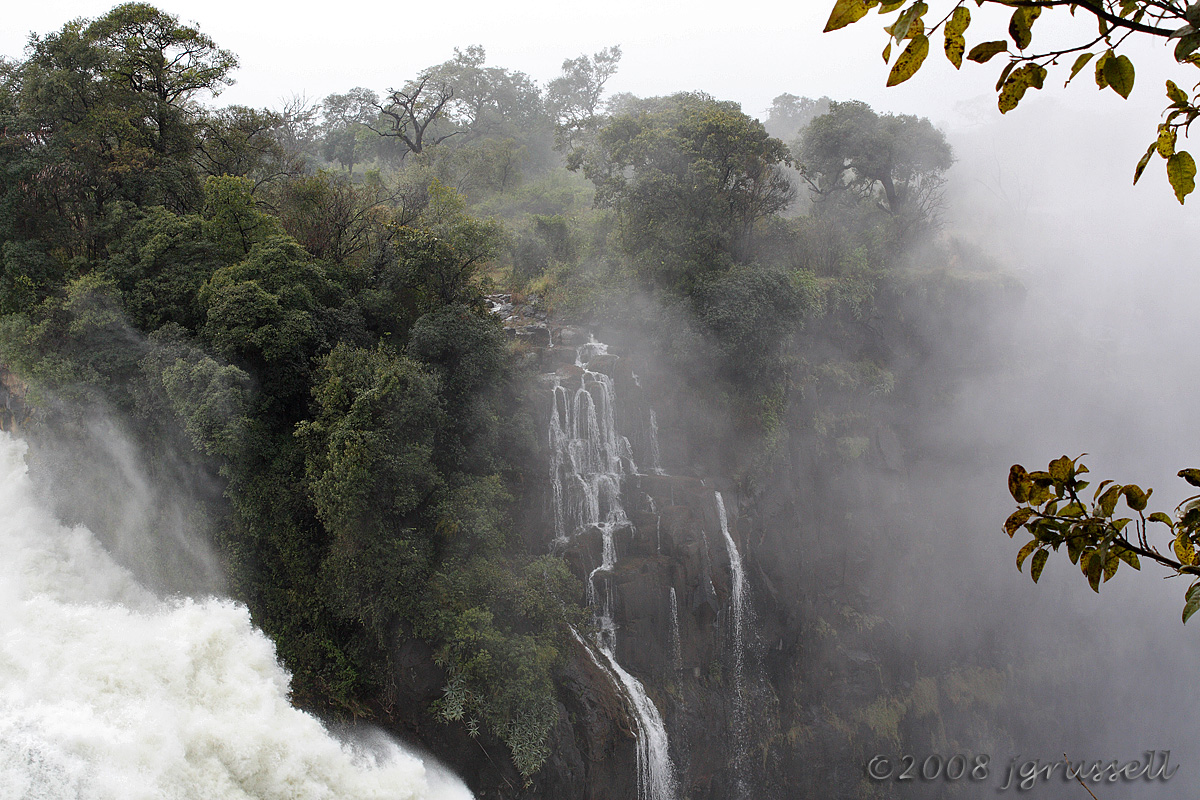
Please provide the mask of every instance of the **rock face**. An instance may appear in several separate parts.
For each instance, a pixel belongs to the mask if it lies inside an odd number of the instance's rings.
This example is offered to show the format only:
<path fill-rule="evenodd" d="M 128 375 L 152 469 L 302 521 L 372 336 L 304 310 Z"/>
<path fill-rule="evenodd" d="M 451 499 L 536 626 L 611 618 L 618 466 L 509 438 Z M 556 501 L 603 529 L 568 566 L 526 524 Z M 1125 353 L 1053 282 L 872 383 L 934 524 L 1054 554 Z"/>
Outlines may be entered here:
<path fill-rule="evenodd" d="M 672 474 L 662 464 L 655 403 L 657 397 L 647 367 L 629 350 L 610 346 L 605 353 L 584 347 L 588 338 L 575 330 L 563 329 L 555 336 L 556 346 L 536 349 L 532 356 L 547 375 L 541 393 L 531 399 L 533 418 L 546 426 L 557 401 L 561 405 L 581 390 L 597 396 L 599 387 L 589 374 L 610 378 L 617 433 L 623 441 L 619 482 L 621 515 L 599 525 L 566 525 L 566 536 L 555 539 L 554 494 L 549 481 L 530 512 L 530 527 L 541 532 L 542 547 L 561 553 L 580 582 L 592 582 L 615 629 L 614 655 L 622 668 L 637 679 L 665 721 L 679 798 L 728 798 L 758 796 L 761 783 L 737 754 L 755 749 L 744 730 L 735 730 L 736 702 L 769 709 L 774 701 L 757 652 L 737 653 L 732 616 L 734 581 L 728 541 L 724 536 L 715 490 L 724 489 L 730 537 L 739 552 L 747 552 L 734 493 L 725 476 Z M 561 685 L 565 702 L 591 710 L 571 728 L 559 726 L 552 760 L 543 770 L 545 787 L 568 785 L 592 768 L 612 741 L 610 729 L 619 722 L 612 706 L 630 708 L 631 700 L 610 677 L 590 672 L 578 653 Z M 586 793 L 537 794 L 542 797 L 632 798 L 639 792 L 626 782 L 590 785 Z M 605 525 L 614 551 L 610 570 L 605 563 Z M 547 449 L 544 475 L 548 475 L 551 453 Z M 775 727 L 758 725 L 759 734 Z"/>

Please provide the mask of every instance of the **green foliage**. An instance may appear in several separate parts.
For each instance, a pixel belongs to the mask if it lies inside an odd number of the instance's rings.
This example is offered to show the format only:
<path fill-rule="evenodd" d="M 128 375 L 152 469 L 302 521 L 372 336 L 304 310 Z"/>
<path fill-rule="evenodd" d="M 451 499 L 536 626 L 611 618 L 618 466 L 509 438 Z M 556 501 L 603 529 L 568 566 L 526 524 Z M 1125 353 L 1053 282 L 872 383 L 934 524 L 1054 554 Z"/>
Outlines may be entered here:
<path fill-rule="evenodd" d="M 184 331 L 176 326 L 163 326 L 150 339 L 155 346 L 139 364 L 148 383 L 161 387 L 196 448 L 209 455 L 222 457 L 228 462 L 236 461 L 246 434 L 251 396 L 250 377 L 242 370 L 234 366 L 220 363 L 187 341 Z"/>
<path fill-rule="evenodd" d="M 1145 490 L 1134 484 L 1121 485 L 1105 479 L 1096 487 L 1090 499 L 1080 495 L 1090 483 L 1081 477 L 1089 470 L 1078 460 L 1063 456 L 1050 462 L 1047 470 L 1030 472 L 1018 464 L 1011 468 L 1008 480 L 1009 491 L 1020 507 L 1010 515 L 1003 528 L 1011 538 L 1022 528 L 1034 537 L 1017 554 L 1018 569 L 1032 555 L 1031 576 L 1036 583 L 1051 551 L 1056 552 L 1065 546 L 1067 558 L 1079 567 L 1094 591 L 1116 574 L 1122 562 L 1135 569 L 1140 569 L 1140 557 L 1148 558 L 1181 574 L 1200 575 L 1200 494 L 1187 498 L 1176 507 L 1173 515 L 1157 511 L 1146 514 L 1153 488 Z M 1184 623 L 1200 608 L 1200 580 L 1194 581 L 1185 593 Z M 1193 486 L 1200 486 L 1200 470 L 1184 469 L 1178 475 Z M 1171 550 L 1166 553 L 1151 541 L 1159 538 L 1162 533 L 1170 543 Z M 1126 510 L 1122 513 L 1118 507 L 1123 502 Z"/>
<path fill-rule="evenodd" d="M 194 331 L 203 323 L 204 313 L 198 297 L 200 288 L 221 263 L 216 246 L 206 237 L 203 220 L 194 214 L 180 216 L 162 207 L 130 210 L 122 234 L 109 245 L 109 256 L 101 270 L 112 278 L 124 298 L 124 306 L 135 326 L 144 331 L 154 331 L 169 322 Z"/>
<path fill-rule="evenodd" d="M 1110 88 L 1122 98 L 1128 98 L 1135 85 L 1135 65 L 1128 55 L 1117 52 L 1133 36 L 1177 40 L 1173 53 L 1175 63 L 1189 67 L 1200 67 L 1200 20 L 1195 5 L 1179 0 L 1156 2 L 1141 0 L 1069 4 L 1072 17 L 1078 8 L 1093 16 L 1099 28 L 1096 33 L 1079 31 L 1067 44 L 1042 50 L 1032 47 L 1034 23 L 1048 10 L 1057 13 L 1058 0 L 1033 0 L 1017 3 L 1007 0 L 976 0 L 976 4 L 1013 8 L 1006 32 L 1016 51 L 1010 50 L 1005 39 L 980 42 L 967 53 L 968 60 L 983 64 L 1003 52 L 1009 56 L 996 84 L 1000 113 L 1014 111 L 1029 88 L 1042 89 L 1049 69 L 1067 56 L 1074 56 L 1066 81 L 1067 85 L 1094 59 L 1094 79 L 1099 90 Z M 885 63 L 891 59 L 892 44 L 910 40 L 891 68 L 886 85 L 892 86 L 913 77 L 924 61 L 932 34 L 943 27 L 945 53 L 956 69 L 961 66 L 971 14 L 966 0 L 941 4 L 949 12 L 927 25 L 930 6 L 921 0 L 890 2 L 878 0 L 836 0 L 825 31 L 838 30 L 863 18 L 875 7 L 881 15 L 898 12 L 895 23 L 885 28 L 890 37 L 883 54 Z M 1169 80 L 1166 121 L 1158 127 L 1185 132 L 1200 114 L 1197 101 Z M 1184 151 L 1177 155 L 1158 151 L 1167 162 L 1167 177 L 1181 204 L 1194 188 L 1192 157 Z M 1135 169 L 1134 182 L 1138 180 L 1156 147 L 1152 145 Z"/>
<path fill-rule="evenodd" d="M 770 375 L 788 367 L 780 357 L 780 353 L 788 349 L 790 334 L 799 329 L 804 318 L 818 309 L 823 298 L 814 276 L 802 271 L 791 272 L 751 265 L 731 269 L 702 283 L 693 296 L 694 309 L 702 330 L 714 338 L 732 382 L 770 383 Z"/>
<path fill-rule="evenodd" d="M 425 310 L 444 305 L 479 303 L 483 293 L 477 281 L 482 269 L 500 252 L 504 242 L 503 227 L 495 220 L 477 220 L 466 214 L 464 197 L 453 189 L 434 181 L 430 188 L 430 202 L 421 218 L 422 228 L 408 227 L 399 229 L 396 239 L 401 274 L 404 285 L 418 296 L 418 306 Z"/>
<path fill-rule="evenodd" d="M 813 120 L 805 130 L 799 145 L 799 157 L 805 177 L 816 198 L 826 200 L 848 194 L 861 200 L 871 200 L 893 216 L 905 233 L 928 228 L 936 223 L 945 181 L 944 174 L 954 164 L 952 151 L 943 134 L 926 119 L 907 115 L 878 115 L 864 102 L 831 103 L 829 112 Z"/>
<path fill-rule="evenodd" d="M 784 143 L 769 137 L 761 124 L 742 113 L 739 106 L 696 93 L 647 100 L 609 121 L 599 132 L 596 144 L 583 153 L 580 166 L 596 187 L 596 204 L 615 209 L 621 220 L 620 233 L 624 249 L 635 258 L 646 283 L 662 287 L 686 287 L 698 274 L 752 260 L 755 224 L 789 206 L 795 193 L 781 167 L 789 159 Z"/>
<path fill-rule="evenodd" d="M 434 433 L 441 420 L 436 381 L 411 360 L 382 348 L 368 351 L 339 344 L 323 360 L 314 380 L 313 395 L 317 410 L 314 418 L 299 425 L 296 434 L 305 445 L 307 483 L 319 518 L 337 535 L 369 536 L 380 531 L 401 528 L 440 482 L 432 461 Z"/>

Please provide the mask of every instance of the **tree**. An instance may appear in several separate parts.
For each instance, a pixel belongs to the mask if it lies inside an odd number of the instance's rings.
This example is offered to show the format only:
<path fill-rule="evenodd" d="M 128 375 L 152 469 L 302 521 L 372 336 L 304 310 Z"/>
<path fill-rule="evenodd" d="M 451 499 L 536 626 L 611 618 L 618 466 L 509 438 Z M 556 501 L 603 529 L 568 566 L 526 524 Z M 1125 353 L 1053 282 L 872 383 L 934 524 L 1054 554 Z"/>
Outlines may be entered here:
<path fill-rule="evenodd" d="M 580 146 L 597 127 L 604 87 L 608 81 L 615 73 L 622 55 L 621 48 L 615 45 L 603 49 L 589 57 L 585 54 L 563 62 L 560 76 L 548 83 L 546 95 L 547 107 L 555 119 L 561 146 L 568 150 Z"/>
<path fill-rule="evenodd" d="M 831 102 L 829 113 L 813 119 L 805 130 L 800 143 L 800 158 L 804 174 L 816 198 L 826 198 L 840 192 L 850 192 L 860 197 L 874 199 L 880 207 L 898 220 L 905 231 L 934 225 L 943 196 L 944 174 L 953 164 L 952 151 L 943 134 L 926 119 L 908 115 L 877 115 L 865 102 Z"/>
<path fill-rule="evenodd" d="M 430 69 L 430 74 L 452 88 L 454 95 L 449 106 L 447 117 L 466 137 L 475 138 L 492 135 L 519 135 L 526 129 L 536 126 L 543 115 L 541 95 L 535 83 L 523 72 L 511 72 L 503 68 L 485 66 L 486 52 L 480 45 L 473 45 L 462 51 L 455 47 L 455 58 Z"/>
<path fill-rule="evenodd" d="M 768 136 L 761 123 L 746 116 L 735 102 L 721 102 L 701 93 L 684 93 L 640 102 L 633 110 L 610 119 L 581 158 L 583 172 L 596 186 L 596 205 L 615 209 L 621 221 L 621 233 L 625 249 L 638 258 L 645 277 L 654 284 L 679 286 L 692 280 L 698 273 L 749 261 L 753 254 L 753 232 L 758 222 L 790 205 L 795 191 L 781 167 L 789 160 L 785 144 Z"/>
<path fill-rule="evenodd" d="M 1134 88 L 1135 68 L 1129 56 L 1118 52 L 1132 36 L 1177 40 L 1172 52 L 1176 63 L 1200 67 L 1200 5 L 1179 0 L 1086 0 L 1080 3 L 1063 0 L 976 0 L 977 5 L 1013 7 L 1007 32 L 1016 50 L 1003 38 L 979 43 L 967 51 L 965 33 L 973 18 L 966 0 L 942 5 L 948 11 L 939 19 L 936 14 L 925 20 L 930 8 L 924 1 L 837 0 L 824 30 L 838 30 L 864 17 L 873 8 L 878 7 L 880 14 L 899 12 L 894 22 L 885 29 L 890 37 L 883 53 L 885 61 L 892 61 L 893 45 L 898 49 L 887 80 L 889 86 L 901 83 L 916 73 L 929 53 L 931 36 L 942 28 L 946 56 L 957 69 L 965 57 L 981 64 L 1004 52 L 1008 57 L 997 84 L 999 110 L 1004 114 L 1016 107 L 1029 88 L 1042 89 L 1049 74 L 1048 67 L 1071 64 L 1065 83 L 1069 83 L 1089 65 L 1098 88 L 1109 88 L 1126 99 Z M 1189 94 L 1174 81 L 1166 81 L 1167 106 L 1155 137 L 1134 170 L 1135 184 L 1155 153 L 1165 160 L 1167 176 L 1180 204 L 1195 188 L 1196 164 L 1189 152 L 1175 149 L 1181 129 L 1185 135 L 1200 112 L 1200 94 Z M 1095 33 L 1078 33 L 1070 46 L 1043 49 L 1032 47 L 1034 25 L 1045 10 L 1061 6 L 1091 14 L 1098 26 Z"/>
<path fill-rule="evenodd" d="M 1050 554 L 1064 547 L 1071 563 L 1078 565 L 1094 591 L 1115 575 L 1122 562 L 1136 570 L 1140 569 L 1140 557 L 1149 559 L 1179 574 L 1194 578 L 1186 591 L 1182 617 L 1184 624 L 1200 607 L 1200 493 L 1183 500 L 1170 515 L 1160 510 L 1146 513 L 1153 490 L 1105 479 L 1095 489 L 1090 500 L 1080 497 L 1090 483 L 1081 477 L 1089 471 L 1082 461 L 1063 456 L 1050 462 L 1046 471 L 1029 471 L 1019 464 L 1011 468 L 1008 481 L 1010 493 L 1020 506 L 1005 522 L 1005 532 L 1011 537 L 1022 528 L 1034 537 L 1020 549 L 1017 558 L 1018 570 L 1031 555 L 1031 578 L 1037 583 Z M 1182 469 L 1177 475 L 1193 487 L 1200 487 L 1200 469 Z M 1163 534 L 1170 543 L 1166 553 L 1151 541 L 1154 533 Z M 1116 516 L 1122 500 L 1128 516 Z"/>
<path fill-rule="evenodd" d="M 266 184 L 287 176 L 299 175 L 303 170 L 303 160 L 297 151 L 290 149 L 281 141 L 280 130 L 284 123 L 282 116 L 270 111 L 253 109 L 242 106 L 232 106 L 203 115 L 200 132 L 195 160 L 204 174 L 212 176 L 238 176 L 252 179 L 256 191 Z"/>
<path fill-rule="evenodd" d="M 770 134 L 782 140 L 788 141 L 802 133 L 804 128 L 815 118 L 829 112 L 831 101 L 827 96 L 817 100 L 807 97 L 800 97 L 787 92 L 774 98 L 764 125 Z"/>
<path fill-rule="evenodd" d="M 435 123 L 448 117 L 450 110 L 449 105 L 455 96 L 454 87 L 430 69 L 421 73 L 416 80 L 407 82 L 402 89 L 391 89 L 388 98 L 377 107 L 383 119 L 370 127 L 379 135 L 398 138 L 406 147 L 406 152 L 420 154 L 428 144 L 438 144 L 459 133 L 458 129 L 443 131 L 436 127 Z M 431 136 L 431 141 L 426 139 L 427 133 Z"/>
<path fill-rule="evenodd" d="M 500 252 L 504 243 L 503 225 L 493 220 L 481 220 L 470 217 L 465 210 L 465 199 L 458 192 L 435 181 L 430 187 L 429 204 L 422 215 L 419 226 L 401 227 L 398 231 L 396 241 L 404 290 L 415 296 L 418 305 L 426 311 L 445 305 L 459 304 L 478 305 L 483 297 L 477 278 L 487 263 Z"/>
<path fill-rule="evenodd" d="M 321 155 L 328 162 L 338 162 L 352 174 L 355 164 L 362 160 L 368 148 L 368 137 L 375 138 L 371 133 L 378 116 L 379 98 L 375 92 L 361 87 L 356 87 L 343 94 L 331 94 L 321 103 L 322 117 L 322 132 Z"/>

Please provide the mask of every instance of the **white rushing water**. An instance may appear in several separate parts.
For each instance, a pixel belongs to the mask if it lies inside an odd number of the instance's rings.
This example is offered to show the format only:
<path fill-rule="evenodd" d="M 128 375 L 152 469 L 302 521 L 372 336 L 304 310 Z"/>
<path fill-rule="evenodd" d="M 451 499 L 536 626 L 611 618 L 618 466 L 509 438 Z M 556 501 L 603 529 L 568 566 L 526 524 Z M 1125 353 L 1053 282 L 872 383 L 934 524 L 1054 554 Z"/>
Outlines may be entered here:
<path fill-rule="evenodd" d="M 640 682 L 620 666 L 616 656 L 616 626 L 612 611 L 611 581 L 607 577 L 618 563 L 613 531 L 629 523 L 621 501 L 621 484 L 628 463 L 629 472 L 636 472 L 628 439 L 618 433 L 615 420 L 615 395 L 611 376 L 588 368 L 595 357 L 607 355 L 607 345 L 593 340 L 577 349 L 578 384 L 572 387 L 559 380 L 555 381 L 549 432 L 551 482 L 556 541 L 566 542 L 573 536 L 595 526 L 602 536 L 601 563 L 590 572 L 584 589 L 598 629 L 595 647 L 607 664 L 600 664 L 592 648 L 585 645 L 590 655 L 627 698 L 637 720 L 638 782 L 640 800 L 675 800 L 678 793 L 665 725 L 660 714 Z"/>
<path fill-rule="evenodd" d="M 680 629 L 678 603 L 675 589 L 672 585 L 670 590 L 671 624 L 671 634 L 672 668 L 676 671 L 682 670 L 682 647 Z"/>
<path fill-rule="evenodd" d="M 732 617 L 734 672 L 732 707 L 732 726 L 735 736 L 733 747 L 733 764 L 740 798 L 746 796 L 746 784 L 744 776 L 744 743 L 747 739 L 747 685 L 745 672 L 746 650 L 745 636 L 749 603 L 741 557 L 729 529 L 728 517 L 721 492 L 714 491 L 720 527 L 727 549 L 730 565 L 732 586 L 731 607 Z"/>
<path fill-rule="evenodd" d="M 471 796 L 459 781 L 377 733 L 369 746 L 352 746 L 333 739 L 317 720 L 288 703 L 289 676 L 277 662 L 272 642 L 252 625 L 246 606 L 225 599 L 158 599 L 110 558 L 88 529 L 58 524 L 38 497 L 26 471 L 24 443 L 0 431 L 0 670 L 0 797 L 27 800 L 413 800 L 468 800 Z"/>
<path fill-rule="evenodd" d="M 660 475 L 666 474 L 661 465 L 661 453 L 658 438 L 658 428 L 656 415 L 654 410 L 650 409 L 648 414 L 649 420 L 648 426 L 649 436 L 650 469 L 652 473 Z"/>
<path fill-rule="evenodd" d="M 662 718 L 657 708 L 647 695 L 641 683 L 620 666 L 612 650 L 605 646 L 603 635 L 597 648 L 590 647 L 575 633 L 576 637 L 584 647 L 592 661 L 620 687 L 633 708 L 637 727 L 638 791 L 640 800 L 674 800 L 678 795 L 673 763 L 669 754 L 669 744 Z M 597 650 L 603 658 L 603 662 L 596 657 Z"/>

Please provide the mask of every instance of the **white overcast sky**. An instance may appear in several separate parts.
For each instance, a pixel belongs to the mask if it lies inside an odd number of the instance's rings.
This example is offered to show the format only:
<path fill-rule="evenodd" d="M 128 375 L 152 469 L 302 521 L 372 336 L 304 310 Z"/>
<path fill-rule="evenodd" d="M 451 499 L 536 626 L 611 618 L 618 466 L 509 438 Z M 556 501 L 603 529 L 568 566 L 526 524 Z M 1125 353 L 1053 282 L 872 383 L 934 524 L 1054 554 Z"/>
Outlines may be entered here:
<path fill-rule="evenodd" d="M 551 0 L 427 3 L 338 0 L 317 3 L 250 0 L 160 0 L 156 6 L 194 23 L 241 58 L 236 85 L 225 92 L 220 102 L 273 107 L 295 92 L 315 99 L 359 85 L 381 91 L 452 55 L 454 47 L 482 44 L 491 64 L 525 72 L 543 85 L 558 73 L 562 60 L 620 43 L 625 57 L 609 88 L 644 96 L 699 89 L 723 99 L 738 100 L 749 114 L 762 117 L 772 98 L 781 93 L 865 100 L 878 109 L 924 115 L 945 126 L 957 127 L 995 110 L 992 87 L 1000 62 L 983 66 L 969 64 L 956 76 L 936 45 L 921 73 L 902 86 L 885 90 L 886 69 L 879 55 L 886 40 L 875 14 L 840 32 L 821 34 L 832 0 L 721 0 L 608 0 L 588 5 Z M 100 16 L 115 4 L 106 0 L 45 0 L 7 4 L 0 33 L 0 54 L 19 58 L 29 33 L 54 31 L 71 18 Z M 1064 92 L 1056 82 L 1060 102 L 1119 107 L 1120 99 L 1080 82 Z M 1141 101 L 1157 104 L 1163 81 L 1138 75 Z M 1137 65 L 1144 73 L 1151 62 L 1167 60 L 1160 46 Z M 976 9 L 975 41 L 979 41 L 984 21 Z M 1002 38 L 1002 24 L 985 38 Z"/>

